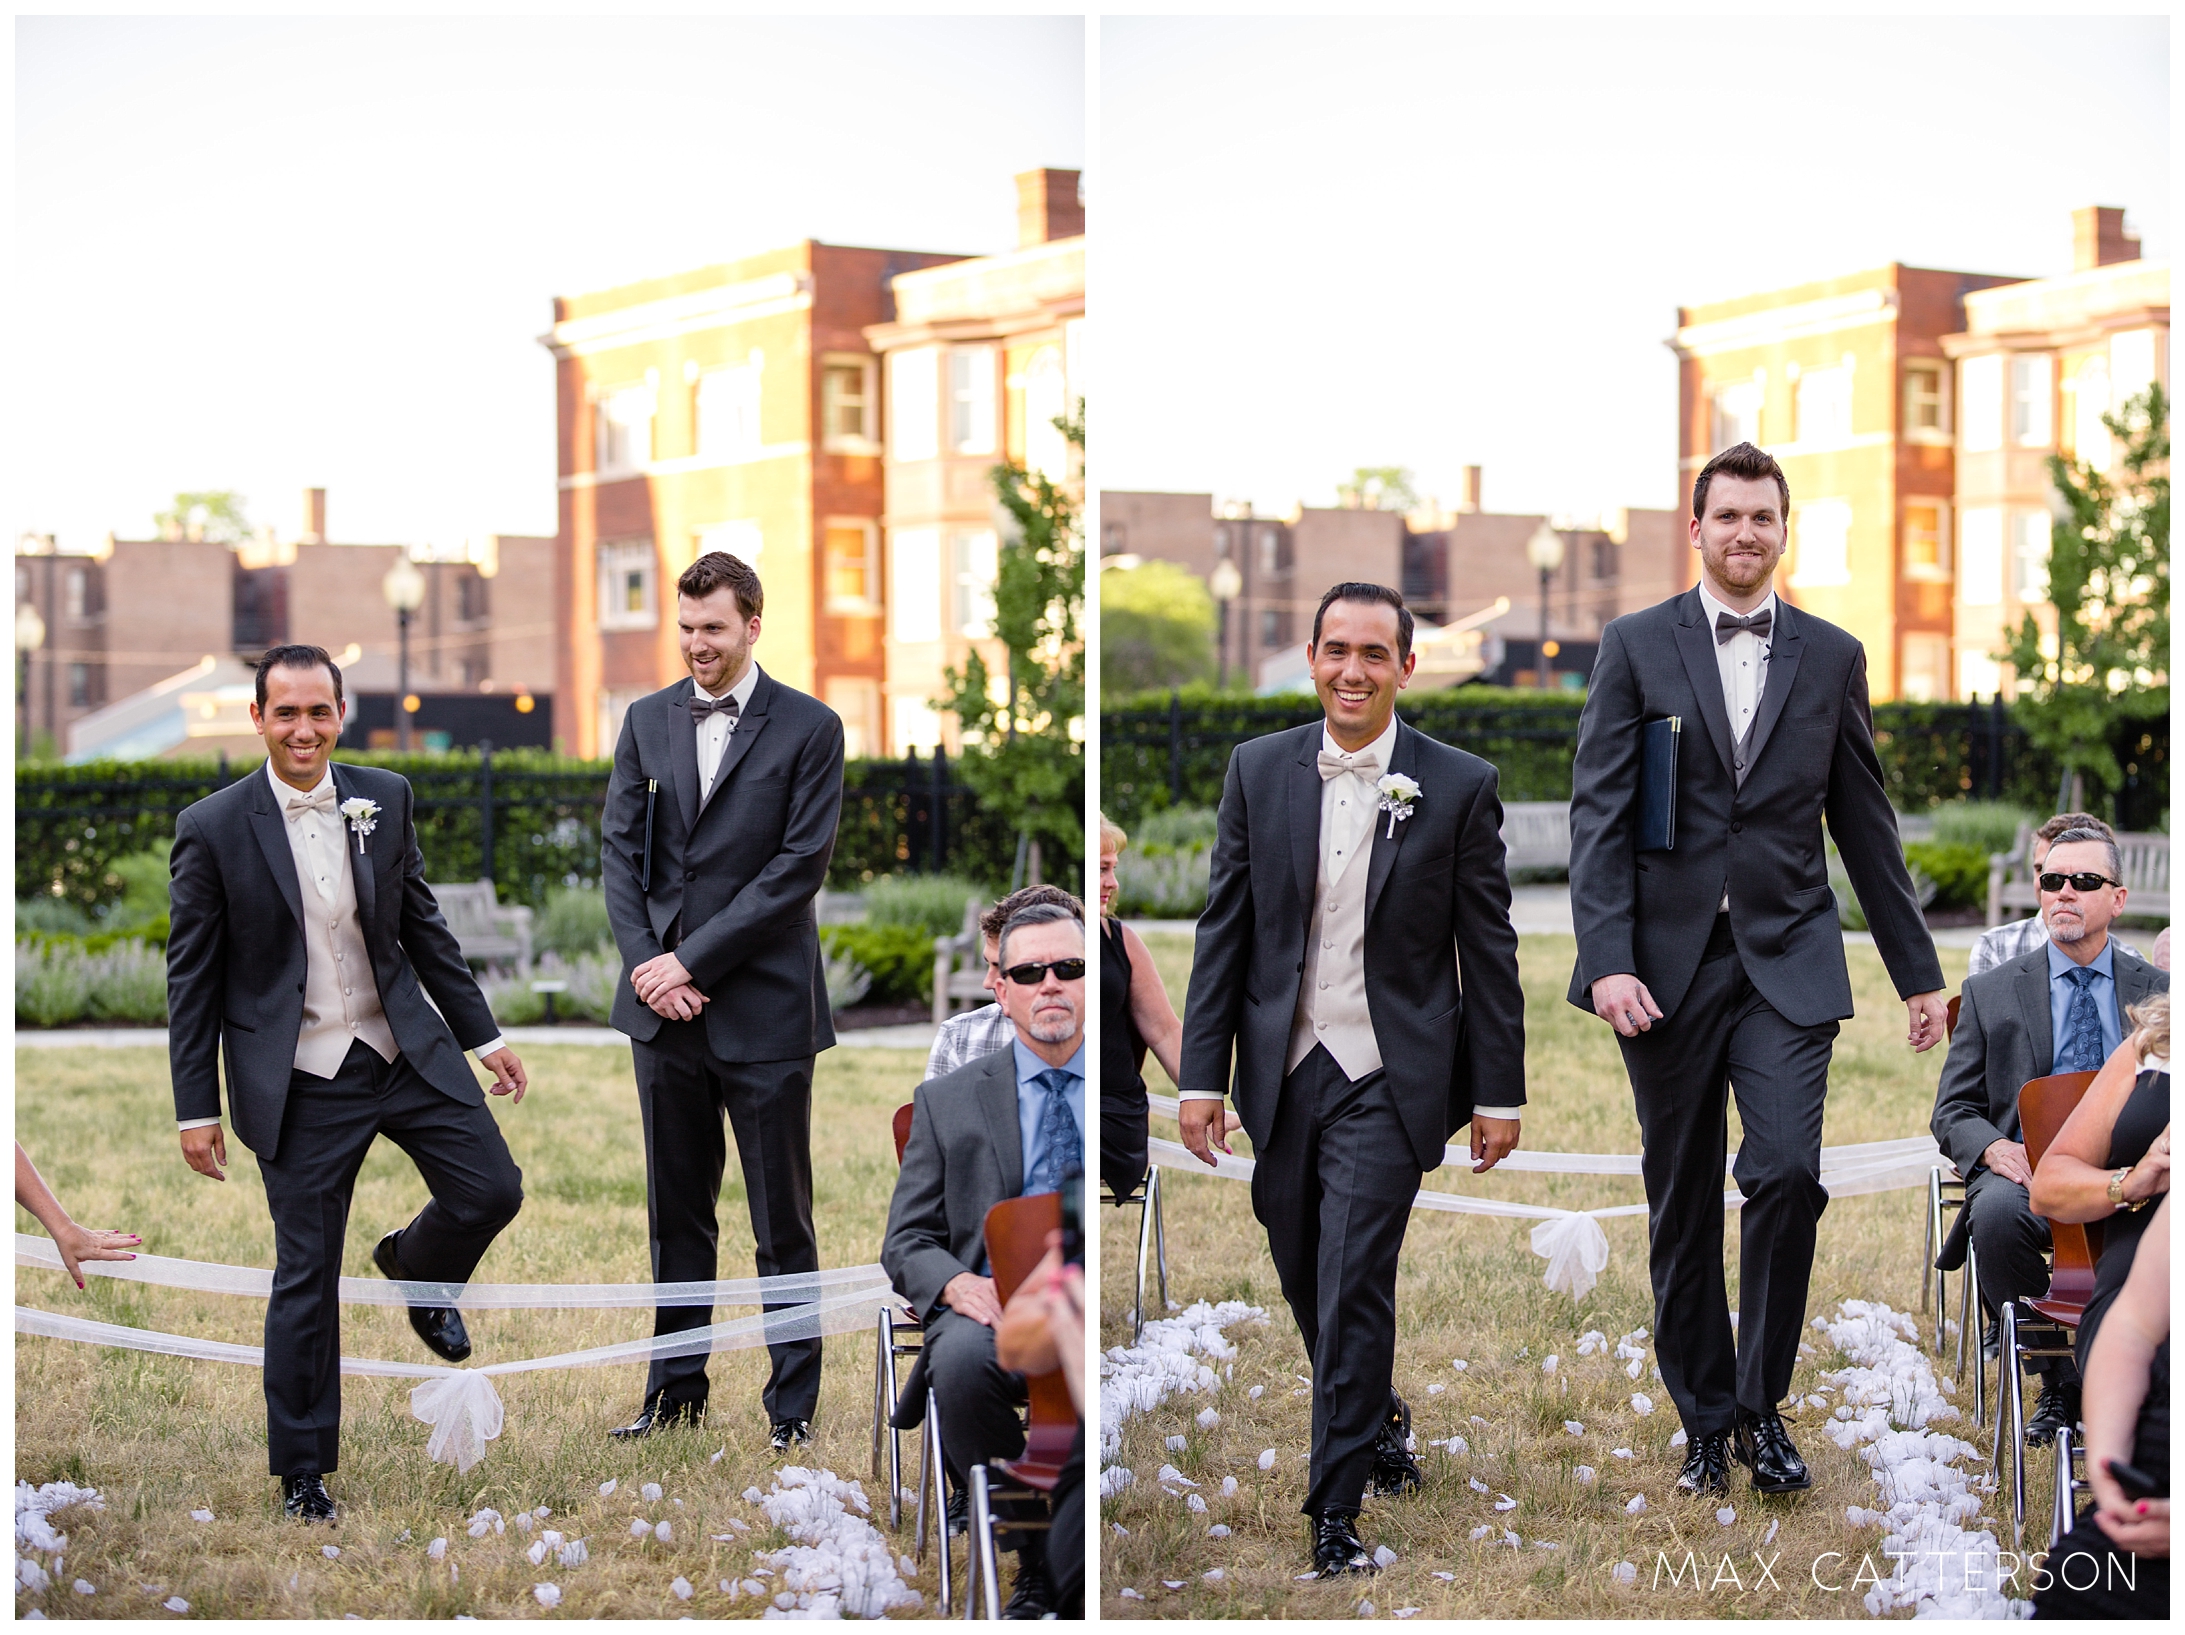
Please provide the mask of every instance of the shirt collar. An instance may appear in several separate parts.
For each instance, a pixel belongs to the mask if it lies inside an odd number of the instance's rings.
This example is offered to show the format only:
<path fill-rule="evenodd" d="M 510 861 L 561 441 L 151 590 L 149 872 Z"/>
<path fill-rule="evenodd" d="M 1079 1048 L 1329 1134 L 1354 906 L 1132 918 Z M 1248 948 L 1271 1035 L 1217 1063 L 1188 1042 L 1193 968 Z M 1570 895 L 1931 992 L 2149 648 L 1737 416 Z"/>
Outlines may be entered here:
<path fill-rule="evenodd" d="M 1703 579 L 1698 588 L 1707 627 L 1711 633 L 1716 626 L 1718 614 L 1728 614 L 1733 617 L 1744 617 L 1710 594 Z M 1767 597 L 1752 612 L 1756 614 L 1764 610 L 1768 612 L 1772 623 L 1775 616 L 1776 597 L 1772 587 Z"/>
<path fill-rule="evenodd" d="M 742 676 L 726 693 L 717 697 L 709 693 L 693 679 L 694 695 L 714 700 L 717 703 L 726 698 L 735 698 L 739 714 L 748 706 L 759 677 L 759 668 L 755 660 L 748 663 Z"/>
<path fill-rule="evenodd" d="M 1031 1085 L 1040 1074 L 1050 1070 L 1051 1065 L 1040 1057 L 1025 1044 L 1021 1037 L 1013 1037 L 1012 1041 L 1018 1086 L 1020 1091 Z M 1060 1070 L 1083 1080 L 1085 1075 L 1084 1048 L 1082 1042 L 1076 1053 Z"/>
<path fill-rule="evenodd" d="M 332 762 L 328 763 L 318 784 L 310 792 L 298 791 L 278 777 L 273 768 L 270 754 L 265 763 L 266 776 L 275 793 L 277 809 L 285 811 L 288 799 L 291 795 L 304 794 L 315 796 L 332 785 Z"/>
<path fill-rule="evenodd" d="M 2047 946 L 2048 969 L 2051 983 L 2068 970 L 2081 968 L 2051 940 Z M 2105 944 L 2100 954 L 2085 967 L 2114 982 L 2113 965 L 2116 944 L 2113 936 Z"/>
<path fill-rule="evenodd" d="M 1333 738 L 1327 724 L 1323 721 L 1323 752 L 1335 755 L 1368 754 L 1375 756 L 1381 772 L 1385 774 L 1391 770 L 1391 761 L 1399 725 L 1399 718 L 1392 714 L 1389 724 L 1378 737 L 1361 751 L 1353 752 L 1344 750 Z"/>

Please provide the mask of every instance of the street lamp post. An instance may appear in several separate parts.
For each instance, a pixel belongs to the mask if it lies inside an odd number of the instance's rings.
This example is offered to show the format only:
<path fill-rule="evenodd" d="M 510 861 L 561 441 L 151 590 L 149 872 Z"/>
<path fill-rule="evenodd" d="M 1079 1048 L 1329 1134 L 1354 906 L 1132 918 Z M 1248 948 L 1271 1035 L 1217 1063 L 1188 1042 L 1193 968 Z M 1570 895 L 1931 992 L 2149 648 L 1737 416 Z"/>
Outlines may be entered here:
<path fill-rule="evenodd" d="M 1208 580 L 1209 589 L 1217 602 L 1220 616 L 1218 642 L 1218 686 L 1226 690 L 1227 678 L 1228 637 L 1230 605 L 1242 591 L 1241 573 L 1231 558 L 1223 557 L 1215 566 Z"/>
<path fill-rule="evenodd" d="M 412 617 L 422 602 L 426 589 L 424 577 L 405 552 L 398 557 L 382 580 L 384 598 L 396 614 L 398 625 L 398 682 L 396 704 L 396 748 L 406 754 L 412 747 L 411 736 L 409 678 L 409 630 Z"/>
<path fill-rule="evenodd" d="M 1528 540 L 1526 546 L 1527 558 L 1539 573 L 1540 595 L 1540 633 L 1535 666 L 1537 684 L 1545 691 L 1551 686 L 1550 660 L 1552 655 L 1549 634 L 1549 603 L 1551 578 L 1564 562 L 1565 546 L 1562 535 L 1544 520 Z"/>
<path fill-rule="evenodd" d="M 45 622 L 34 605 L 28 601 L 18 604 L 14 625 L 15 643 L 19 656 L 18 690 L 21 707 L 21 735 L 18 748 L 19 756 L 28 751 L 32 722 L 29 690 L 31 655 L 44 644 L 47 635 Z"/>

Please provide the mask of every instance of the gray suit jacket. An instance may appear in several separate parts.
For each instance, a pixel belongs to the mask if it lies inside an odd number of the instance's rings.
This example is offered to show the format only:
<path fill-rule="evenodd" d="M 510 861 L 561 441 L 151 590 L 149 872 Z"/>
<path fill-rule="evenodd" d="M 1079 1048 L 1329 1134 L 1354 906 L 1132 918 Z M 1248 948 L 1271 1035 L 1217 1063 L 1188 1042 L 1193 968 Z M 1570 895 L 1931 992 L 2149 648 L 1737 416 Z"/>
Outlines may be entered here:
<path fill-rule="evenodd" d="M 913 1119 L 889 1213 L 880 1260 L 895 1286 L 924 1318 L 931 1315 L 947 1282 L 959 1274 L 989 1275 L 983 1233 L 986 1214 L 998 1202 L 1021 1195 L 1024 1177 L 1013 1046 L 1004 1048 L 917 1087 Z"/>
<path fill-rule="evenodd" d="M 2046 944 L 2031 952 L 1969 978 L 1962 989 L 1959 1017 L 1943 1070 L 1931 1124 L 1935 1139 L 1961 1175 L 1969 1179 L 1987 1147 L 1998 1139 L 2022 1141 L 2017 1109 L 2018 1093 L 2025 1083 L 2053 1072 L 2054 1050 Z M 2128 1036 L 2132 1025 L 2124 1010 L 2168 988 L 2168 973 L 2143 960 L 2120 956 L 2112 961 L 2120 1024 Z"/>
<path fill-rule="evenodd" d="M 261 768 L 179 813 L 171 859 L 171 933 L 167 951 L 171 1079 L 178 1121 L 221 1115 L 218 1059 L 225 1048 L 229 1110 L 238 1140 L 266 1159 L 276 1157 L 300 1029 L 307 965 L 302 900 L 284 815 Z M 490 1041 L 500 1031 L 428 886 L 413 827 L 411 785 L 392 771 L 336 763 L 331 771 L 340 799 L 372 798 L 381 809 L 371 835 L 345 847 L 355 886 L 358 917 L 384 1013 L 404 1060 L 426 1080 L 456 1101 L 476 1107 L 485 1099 L 464 1051 Z"/>
<path fill-rule="evenodd" d="M 611 1015 L 612 1026 L 640 1041 L 654 1038 L 663 1019 L 635 997 L 630 971 L 666 951 L 676 952 L 709 1002 L 701 1012 L 711 1053 L 726 1063 L 807 1059 L 835 1042 L 813 901 L 826 880 L 842 804 L 844 729 L 835 711 L 763 673 L 728 742 L 709 797 L 701 802 L 689 678 L 633 703 L 625 716 L 602 818 L 604 895 L 624 968 Z M 649 889 L 643 887 L 647 783 L 659 785 L 654 799 Z"/>

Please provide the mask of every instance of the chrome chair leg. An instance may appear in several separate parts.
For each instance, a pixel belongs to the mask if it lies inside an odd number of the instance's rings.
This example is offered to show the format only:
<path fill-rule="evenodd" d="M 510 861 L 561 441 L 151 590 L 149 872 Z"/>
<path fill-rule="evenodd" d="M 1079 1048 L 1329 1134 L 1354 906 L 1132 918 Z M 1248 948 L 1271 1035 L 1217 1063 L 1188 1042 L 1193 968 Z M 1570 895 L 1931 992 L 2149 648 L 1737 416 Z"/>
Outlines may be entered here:
<path fill-rule="evenodd" d="M 2050 1546 L 2051 1550 L 2069 1532 L 2075 1521 L 2075 1495 L 2087 1485 L 2079 1479 L 2074 1464 L 2075 1459 L 2083 1461 L 2086 1451 L 2078 1443 L 2076 1428 L 2067 1426 L 2059 1429 L 2055 1441 L 2055 1466 L 2052 1503 Z"/>
<path fill-rule="evenodd" d="M 1930 1299 L 1935 1315 L 1935 1355 L 1941 1357 L 1944 1342 L 1945 1276 L 1935 1265 L 1941 1229 L 1941 1172 L 1939 1167 L 1930 1170 L 1923 1256 L 1921 1312 L 1925 1314 L 1930 1308 Z"/>
<path fill-rule="evenodd" d="M 921 1469 L 918 1489 L 914 1560 L 922 1565 L 930 1518 L 938 1544 L 937 1591 L 940 1616 L 949 1617 L 953 1604 L 953 1574 L 948 1529 L 945 1466 L 942 1435 L 936 1396 L 929 1389 L 921 1441 Z"/>
<path fill-rule="evenodd" d="M 998 1570 L 998 1551 L 995 1543 L 990 1478 L 987 1466 L 980 1464 L 972 1467 L 969 1473 L 971 1524 L 970 1553 L 972 1558 L 966 1568 L 971 1580 L 966 1602 L 966 1619 L 973 1617 L 973 1601 L 983 1597 L 985 1620 L 998 1620 L 1001 1616 Z"/>
<path fill-rule="evenodd" d="M 1999 1377 L 1998 1443 L 2007 1434 L 2012 1458 L 2012 1513 L 2013 1551 L 2022 1552 L 2026 1501 L 2026 1453 L 2023 1390 L 2016 1301 L 2004 1304 L 1999 1364 L 2004 1377 Z M 2007 1403 L 2007 1433 L 2003 1405 Z"/>
<path fill-rule="evenodd" d="M 1963 1268 L 1957 1366 L 1957 1378 L 1962 1386 L 1969 1346 L 1974 1370 L 1974 1425 L 1986 1422 L 1986 1311 L 1980 1295 L 1976 1249 L 1968 1242 L 1966 1264 Z"/>
<path fill-rule="evenodd" d="M 1159 1293 L 1162 1315 L 1166 1316 L 1169 1306 L 1169 1286 L 1165 1240 L 1165 1222 L 1161 1200 L 1159 1170 L 1153 1167 L 1149 1172 L 1147 1199 L 1153 1218 Z"/>
<path fill-rule="evenodd" d="M 1158 1194 L 1158 1168 L 1150 1169 L 1141 1201 L 1141 1213 L 1132 1314 L 1133 1320 L 1133 1345 L 1141 1339 L 1146 1320 L 1145 1301 L 1149 1257 L 1155 1229 L 1155 1213 Z"/>

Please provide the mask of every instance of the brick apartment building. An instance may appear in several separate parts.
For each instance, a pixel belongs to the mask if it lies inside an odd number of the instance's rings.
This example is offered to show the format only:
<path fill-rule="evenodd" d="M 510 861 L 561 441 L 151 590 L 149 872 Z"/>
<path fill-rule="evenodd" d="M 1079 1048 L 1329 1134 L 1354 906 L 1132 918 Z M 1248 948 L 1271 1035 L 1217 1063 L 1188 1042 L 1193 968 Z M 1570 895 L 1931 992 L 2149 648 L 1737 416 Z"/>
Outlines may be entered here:
<path fill-rule="evenodd" d="M 932 706 L 944 691 L 943 672 L 979 649 L 993 675 L 1005 674 L 1006 649 L 990 635 L 1002 518 L 989 473 L 1008 460 L 1060 482 L 1076 475 L 1075 456 L 1054 420 L 1073 411 L 1083 394 L 1080 340 L 1085 309 L 1084 216 L 1077 171 L 1044 169 L 1017 176 L 1019 245 L 1013 252 L 900 273 L 892 281 L 895 314 L 866 328 L 864 337 L 883 362 L 887 426 L 884 462 L 886 583 L 885 665 L 865 707 L 887 753 L 960 747 L 956 722 Z"/>
<path fill-rule="evenodd" d="M 2156 380 L 2169 381 L 2169 266 L 2140 259 L 2138 240 L 2124 234 L 2122 209 L 2094 207 L 2074 212 L 2074 270 L 2066 276 L 2012 284 L 1966 296 L 1964 328 L 1940 341 L 1955 370 L 1941 412 L 1954 438 L 1956 553 L 1954 650 L 1957 697 L 2012 695 L 2014 674 L 1994 656 L 2029 611 L 2052 639 L 2055 614 L 2048 601 L 2050 454 L 2109 471 L 2121 453 L 2101 419 Z"/>

